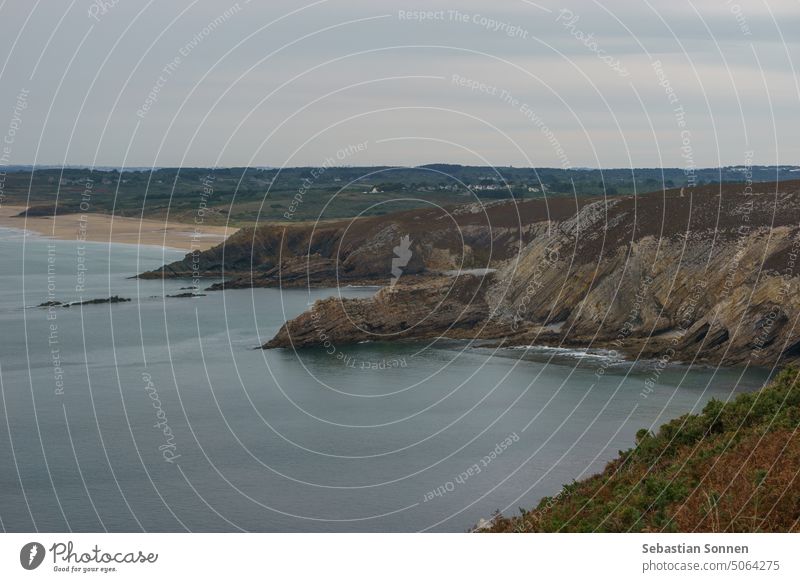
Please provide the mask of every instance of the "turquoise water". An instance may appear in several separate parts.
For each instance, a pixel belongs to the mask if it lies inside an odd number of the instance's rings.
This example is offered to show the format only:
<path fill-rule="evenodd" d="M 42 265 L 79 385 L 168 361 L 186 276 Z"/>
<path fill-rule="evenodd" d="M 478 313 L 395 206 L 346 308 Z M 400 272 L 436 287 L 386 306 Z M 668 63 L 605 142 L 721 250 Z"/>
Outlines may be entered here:
<path fill-rule="evenodd" d="M 0 378 L 0 524 L 5 531 L 462 531 L 497 509 L 512 513 L 558 491 L 563 483 L 597 472 L 620 450 L 631 446 L 637 428 L 656 426 L 680 414 L 701 408 L 711 396 L 723 399 L 763 384 L 764 371 L 667 368 L 647 398 L 641 392 L 652 373 L 648 363 L 631 366 L 592 353 L 583 357 L 550 350 L 497 352 L 457 342 L 426 344 L 363 344 L 301 351 L 253 349 L 273 335 L 285 319 L 304 311 L 313 300 L 335 294 L 368 297 L 375 289 L 288 290 L 231 290 L 191 299 L 163 298 L 190 284 L 186 281 L 139 281 L 128 277 L 181 256 L 180 252 L 161 248 L 50 241 L 0 229 Z M 132 298 L 130 303 L 47 309 L 33 307 L 48 299 L 48 266 L 53 297 L 63 302 L 116 295 Z"/>

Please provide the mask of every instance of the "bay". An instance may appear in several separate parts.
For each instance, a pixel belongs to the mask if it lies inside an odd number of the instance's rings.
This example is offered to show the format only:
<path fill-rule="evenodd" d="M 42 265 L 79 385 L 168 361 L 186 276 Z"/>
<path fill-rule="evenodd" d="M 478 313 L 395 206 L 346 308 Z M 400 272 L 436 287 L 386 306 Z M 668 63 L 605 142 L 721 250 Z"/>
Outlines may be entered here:
<path fill-rule="evenodd" d="M 190 280 L 144 281 L 129 277 L 183 256 L 180 251 L 155 247 L 47 240 L 0 228 L 0 523 L 4 531 L 464 531 L 499 508 L 505 513 L 535 506 L 544 495 L 556 495 L 563 484 L 596 473 L 621 449 L 632 447 L 637 429 L 654 428 L 678 415 L 699 410 L 712 397 L 724 400 L 761 386 L 769 375 L 765 370 L 670 366 L 655 376 L 653 362 L 626 363 L 599 351 L 496 350 L 448 340 L 425 343 L 330 345 L 317 349 L 263 351 L 256 348 L 275 334 L 284 321 L 327 296 L 366 297 L 375 288 L 226 290 L 192 298 L 166 298 L 192 284 Z M 124 303 L 45 308 L 35 307 L 50 298 L 66 302 L 114 296 L 132 299 Z M 653 391 L 645 391 L 646 380 L 656 379 Z"/>

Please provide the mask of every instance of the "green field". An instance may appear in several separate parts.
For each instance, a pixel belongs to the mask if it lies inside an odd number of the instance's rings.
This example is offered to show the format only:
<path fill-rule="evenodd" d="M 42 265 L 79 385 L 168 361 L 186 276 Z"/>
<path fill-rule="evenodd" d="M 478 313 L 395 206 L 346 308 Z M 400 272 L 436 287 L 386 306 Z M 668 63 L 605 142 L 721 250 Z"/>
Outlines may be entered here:
<path fill-rule="evenodd" d="M 519 199 L 548 196 L 611 196 L 649 192 L 684 186 L 690 179 L 699 185 L 722 182 L 744 182 L 750 177 L 756 182 L 797 178 L 796 167 L 730 167 L 697 170 L 691 177 L 679 168 L 610 169 L 498 168 L 433 164 L 419 167 L 340 167 L 271 169 L 267 168 L 172 168 L 124 171 L 69 168 L 7 169 L 0 191 L 0 203 L 31 206 L 31 214 L 86 212 L 114 213 L 119 216 L 157 218 L 191 222 L 201 213 L 206 224 L 217 225 L 228 223 L 241 226 L 262 222 L 331 219 L 365 215 L 376 215 L 428 205 L 449 205 L 514 197 Z"/>

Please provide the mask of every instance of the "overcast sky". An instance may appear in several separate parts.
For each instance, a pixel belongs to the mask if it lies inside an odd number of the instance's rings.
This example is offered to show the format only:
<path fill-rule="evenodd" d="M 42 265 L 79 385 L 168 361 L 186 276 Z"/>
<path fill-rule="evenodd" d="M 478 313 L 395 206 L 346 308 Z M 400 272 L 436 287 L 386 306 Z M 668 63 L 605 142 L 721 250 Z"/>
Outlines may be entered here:
<path fill-rule="evenodd" d="M 315 166 L 330 160 L 349 165 L 452 163 L 492 165 L 579 167 L 690 166 L 800 164 L 800 88 L 795 70 L 800 64 L 800 2 L 796 0 L 630 0 L 531 2 L 523 0 L 395 1 L 322 0 L 315 2 L 89 0 L 5 0 L 1 6 L 0 133 L 4 134 L 4 164 L 80 164 L 106 166 Z"/>

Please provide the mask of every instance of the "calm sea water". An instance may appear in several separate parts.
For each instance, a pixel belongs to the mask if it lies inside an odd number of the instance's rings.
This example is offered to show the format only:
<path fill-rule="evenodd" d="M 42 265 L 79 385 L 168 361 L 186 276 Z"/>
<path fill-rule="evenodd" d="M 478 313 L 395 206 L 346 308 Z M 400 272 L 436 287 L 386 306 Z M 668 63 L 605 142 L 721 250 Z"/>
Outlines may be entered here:
<path fill-rule="evenodd" d="M 652 368 L 548 350 L 495 352 L 454 342 L 410 345 L 366 344 L 301 351 L 253 349 L 275 333 L 284 320 L 305 310 L 312 300 L 338 293 L 353 297 L 370 295 L 374 289 L 314 290 L 233 290 L 190 299 L 164 298 L 190 283 L 186 281 L 139 281 L 128 277 L 181 256 L 180 252 L 153 247 L 57 242 L 23 236 L 18 231 L 0 230 L 0 523 L 5 531 L 418 531 L 462 531 L 497 509 L 512 513 L 560 490 L 561 485 L 598 471 L 621 449 L 629 448 L 639 427 L 654 427 L 682 413 L 700 409 L 711 397 L 722 399 L 763 384 L 764 371 L 672 367 L 661 373 L 655 390 L 646 398 L 641 395 Z M 119 295 L 133 299 L 130 303 L 49 309 L 33 307 L 48 299 L 48 282 L 56 300 L 67 301 Z M 85 276 L 83 292 L 75 289 Z"/>

